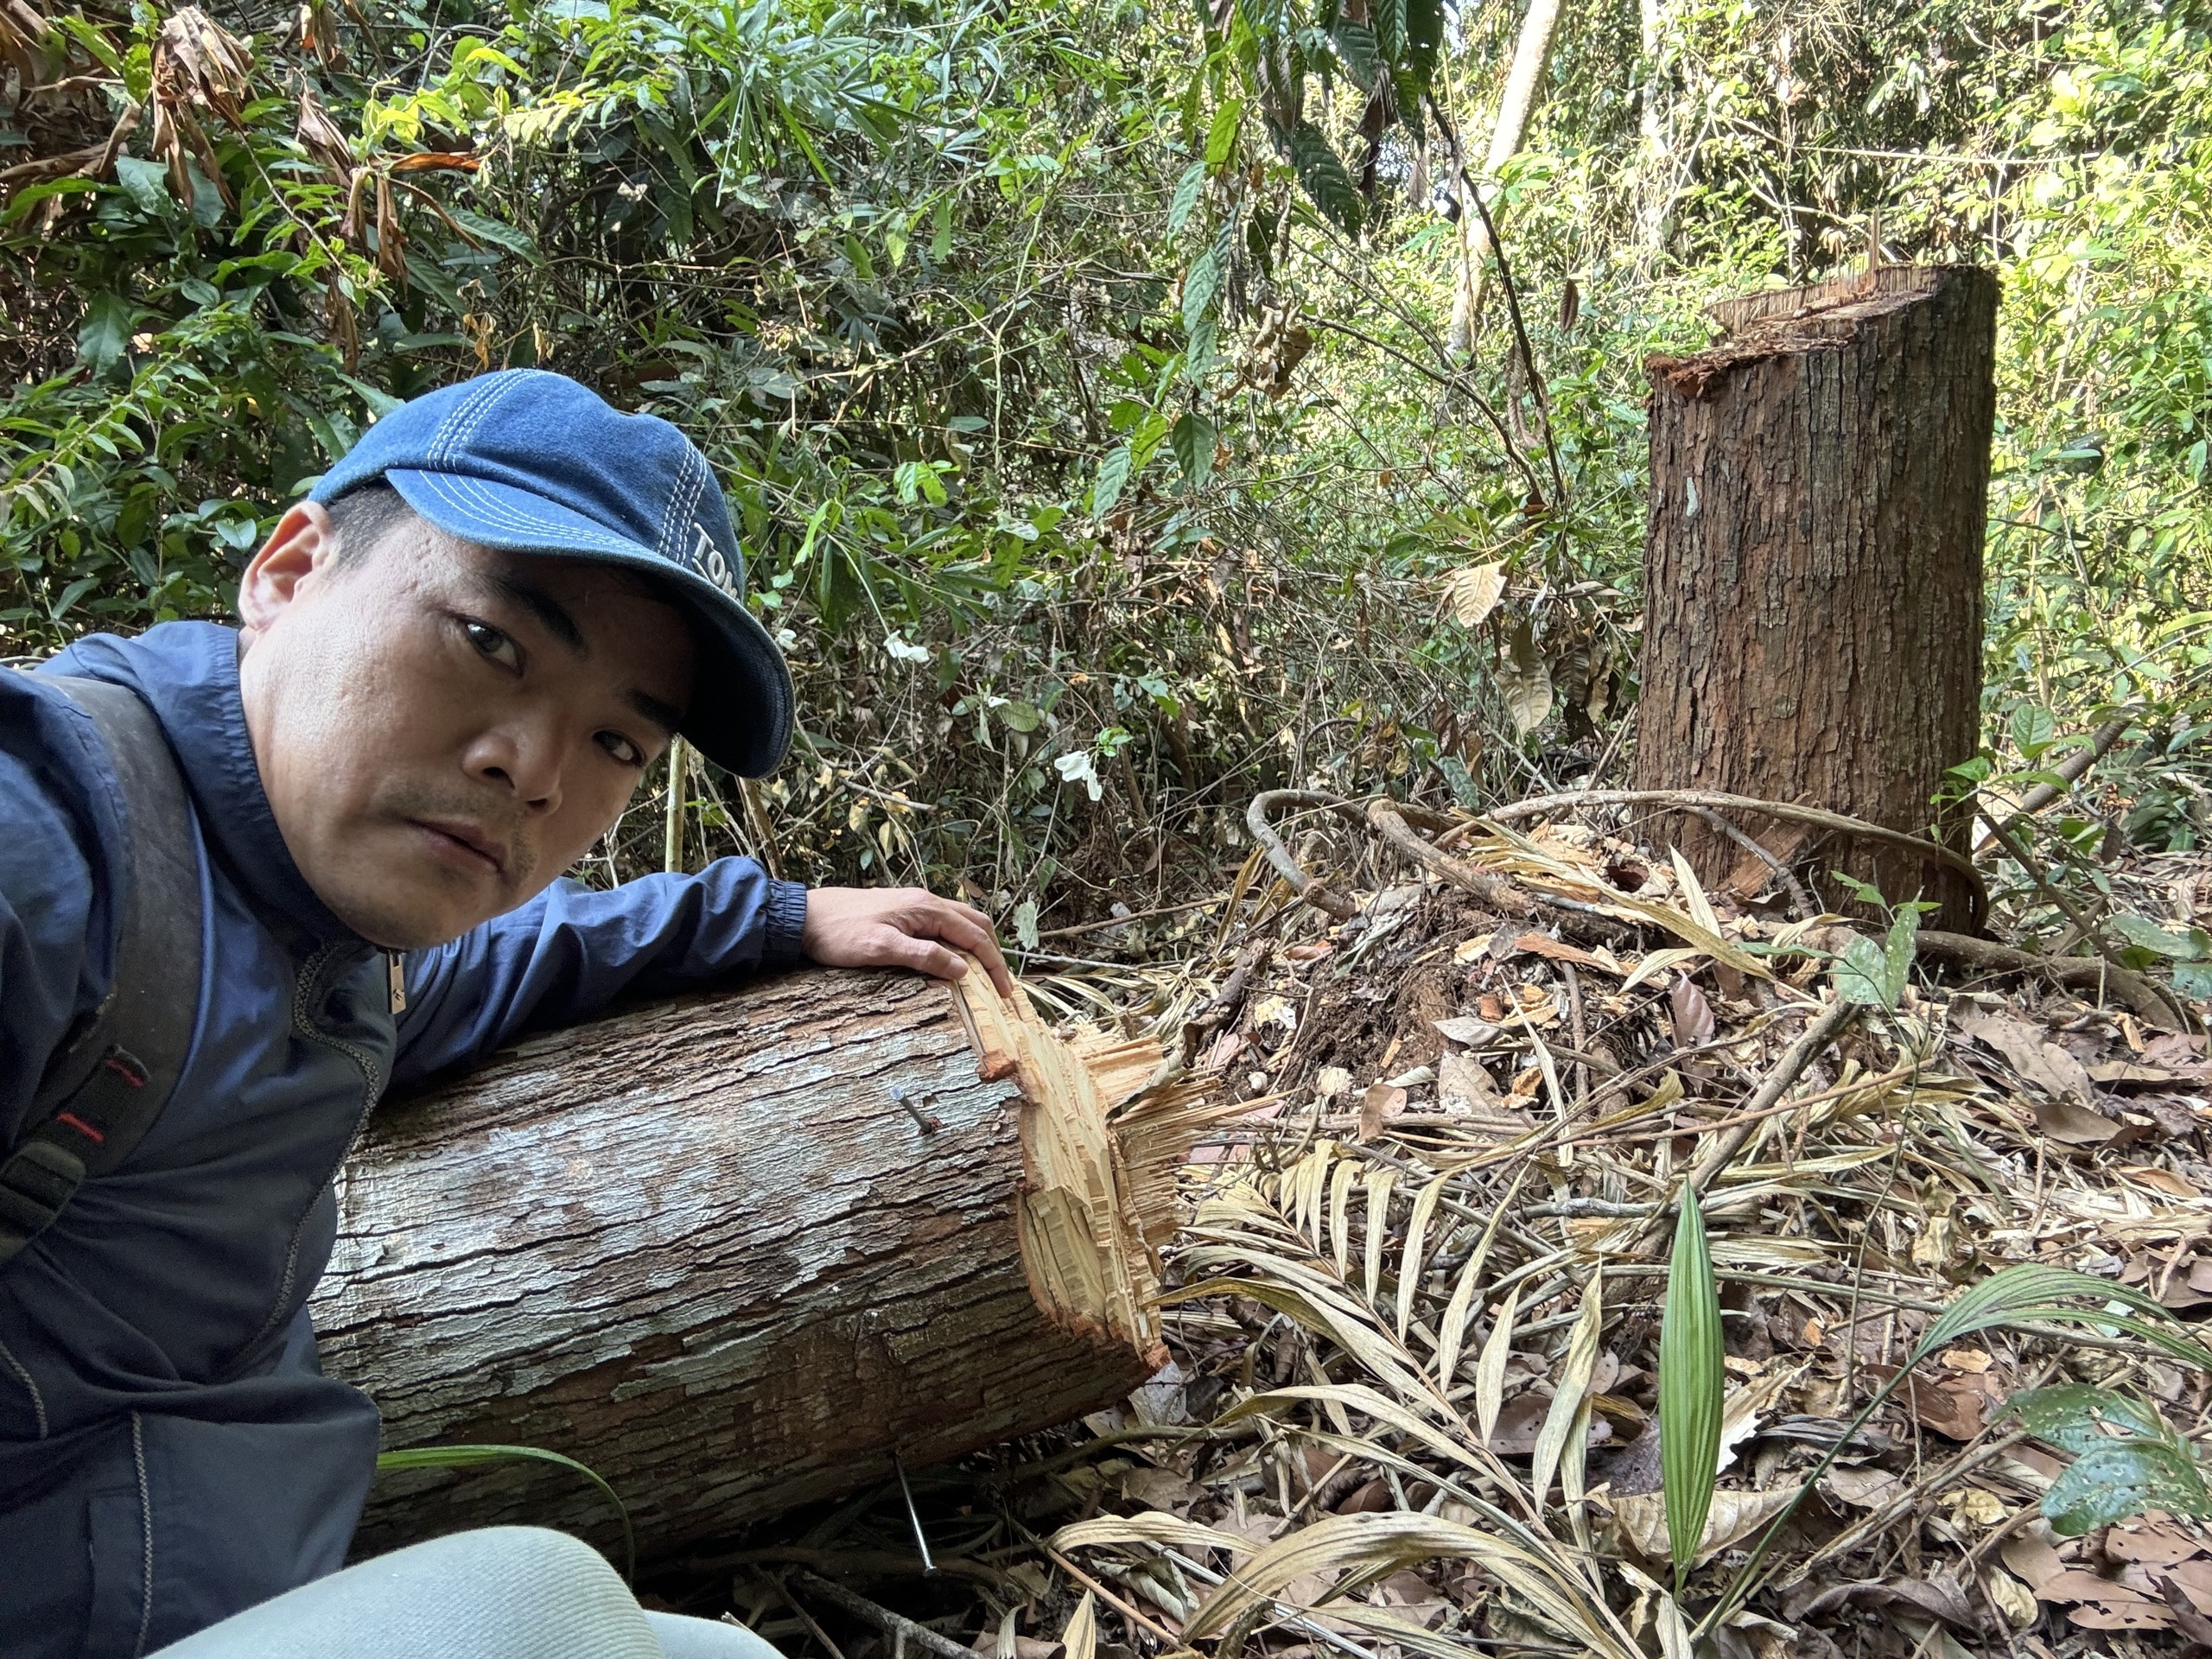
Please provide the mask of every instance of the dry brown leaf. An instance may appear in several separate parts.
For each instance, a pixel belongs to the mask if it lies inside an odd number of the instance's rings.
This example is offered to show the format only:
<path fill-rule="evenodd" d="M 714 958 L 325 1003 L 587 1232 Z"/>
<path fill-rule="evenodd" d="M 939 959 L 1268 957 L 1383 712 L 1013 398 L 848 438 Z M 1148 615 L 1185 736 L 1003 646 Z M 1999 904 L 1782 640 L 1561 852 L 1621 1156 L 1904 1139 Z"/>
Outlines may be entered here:
<path fill-rule="evenodd" d="M 2162 1512 L 2150 1511 L 2115 1524 L 2107 1532 L 2102 1548 L 2112 1559 L 2152 1567 L 2169 1567 L 2205 1554 L 2208 1548 L 2179 1522 Z"/>
<path fill-rule="evenodd" d="M 2202 1196 L 2200 1188 L 2165 1168 L 2151 1166 L 2117 1165 L 2113 1172 L 2123 1179 L 2167 1196 L 2182 1199 L 2192 1199 Z"/>
<path fill-rule="evenodd" d="M 2064 1048 L 2047 1039 L 2043 1029 L 2012 1015 L 1969 1007 L 1953 1014 L 1954 1026 L 2000 1053 L 2023 1079 L 2055 1099 L 2069 1100 L 2085 1108 L 2094 1104 L 2094 1094 L 2089 1074 L 2082 1064 Z"/>
<path fill-rule="evenodd" d="M 1677 1047 L 1696 1047 L 1711 1041 L 1716 1031 L 1715 1020 L 1706 997 L 1687 976 L 1678 975 L 1669 992 L 1669 1007 Z"/>
<path fill-rule="evenodd" d="M 1357 1134 L 1357 1140 L 1363 1143 L 1372 1141 L 1389 1122 L 1402 1115 L 1407 1108 L 1408 1090 L 1383 1081 L 1370 1085 L 1363 1096 Z"/>
<path fill-rule="evenodd" d="M 2109 1141 L 2120 1132 L 2120 1126 L 2094 1111 L 2062 1097 L 2037 1096 L 2031 1103 L 2038 1129 L 2050 1139 L 2071 1145 L 2099 1145 Z"/>
<path fill-rule="evenodd" d="M 1484 563 L 1448 573 L 1445 578 L 1446 601 L 1455 620 L 1463 626 L 1475 627 L 1486 620 L 1502 598 L 1506 584 L 1506 572 L 1503 563 Z"/>
<path fill-rule="evenodd" d="M 1716 1490 L 1713 1495 L 1712 1506 L 1695 1558 L 1699 1562 L 1745 1537 L 1781 1512 L 1796 1496 L 1796 1487 L 1767 1491 Z M 1667 1560 L 1669 1555 L 1663 1492 L 1617 1496 L 1611 1500 L 1614 1515 L 1624 1537 L 1649 1560 Z"/>
<path fill-rule="evenodd" d="M 1824 1488 L 1844 1503 L 1860 1509 L 1878 1509 L 1905 1491 L 1905 1486 L 1896 1474 L 1876 1467 L 1854 1467 L 1838 1465 L 1831 1468 L 1821 1482 Z"/>
<path fill-rule="evenodd" d="M 1168 1470 L 1142 1466 L 1124 1476 L 1122 1484 L 1124 1498 L 1149 1510 L 1185 1517 L 1204 1493 L 1201 1488 Z"/>

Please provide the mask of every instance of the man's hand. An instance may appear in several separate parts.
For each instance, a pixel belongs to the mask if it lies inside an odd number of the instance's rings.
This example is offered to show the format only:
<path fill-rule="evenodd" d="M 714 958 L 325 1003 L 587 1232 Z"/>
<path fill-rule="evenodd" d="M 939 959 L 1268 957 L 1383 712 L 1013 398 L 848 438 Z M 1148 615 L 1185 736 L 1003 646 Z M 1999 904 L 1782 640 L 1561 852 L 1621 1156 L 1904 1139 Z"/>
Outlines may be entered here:
<path fill-rule="evenodd" d="M 937 896 L 923 889 L 829 888 L 809 889 L 801 946 L 810 961 L 835 967 L 901 966 L 947 980 L 959 977 L 967 967 L 956 950 L 982 963 L 1002 997 L 1012 998 L 1014 984 L 987 917 L 970 906 Z"/>

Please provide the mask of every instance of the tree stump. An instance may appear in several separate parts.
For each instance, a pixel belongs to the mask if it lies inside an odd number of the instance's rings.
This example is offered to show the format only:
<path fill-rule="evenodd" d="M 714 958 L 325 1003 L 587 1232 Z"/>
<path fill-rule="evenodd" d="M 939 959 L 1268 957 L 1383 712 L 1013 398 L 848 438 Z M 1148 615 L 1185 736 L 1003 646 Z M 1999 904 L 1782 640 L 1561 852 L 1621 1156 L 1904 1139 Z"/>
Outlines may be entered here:
<path fill-rule="evenodd" d="M 1726 336 L 1699 355 L 1649 359 L 1651 480 L 1636 785 L 1649 789 L 1700 789 L 1821 807 L 1966 849 L 1966 818 L 1935 804 L 1946 772 L 1979 750 L 1982 635 L 1982 554 L 1993 410 L 1994 276 L 1976 268 L 1888 267 L 1808 288 L 1753 295 L 1711 308 Z M 1942 904 L 1946 927 L 1967 926 L 1967 887 L 1957 873 L 1895 844 L 1817 845 L 1801 826 L 1763 819 L 1740 824 L 1779 858 L 1821 854 L 1828 868 L 1875 884 L 1891 902 L 1921 896 Z M 1706 820 L 1681 817 L 1672 836 L 1704 881 L 1753 892 L 1769 879 L 1768 866 Z"/>
<path fill-rule="evenodd" d="M 387 1449 L 483 1442 L 537 1446 L 582 1461 L 624 1497 L 644 1550 L 665 1549 L 893 1477 L 894 1452 L 910 1469 L 1062 1422 L 1121 1399 L 1164 1362 L 1156 1309 L 1158 1249 L 1175 1225 L 1174 1182 L 1198 1109 L 1192 1086 L 1155 1090 L 1125 1105 L 1160 1059 L 1151 1043 L 1062 1044 L 972 972 L 965 991 L 906 974 L 807 972 L 643 1008 L 522 1044 L 457 1084 L 384 1109 L 341 1180 L 340 1237 L 314 1306 L 327 1370 L 362 1385 L 381 1407 Z M 566 1527 L 610 1548 L 620 1532 L 604 1497 L 571 1472 L 511 1461 L 466 1471 L 411 1471 L 379 1479 L 356 1547 L 365 1554 L 458 1527 L 524 1522 Z"/>

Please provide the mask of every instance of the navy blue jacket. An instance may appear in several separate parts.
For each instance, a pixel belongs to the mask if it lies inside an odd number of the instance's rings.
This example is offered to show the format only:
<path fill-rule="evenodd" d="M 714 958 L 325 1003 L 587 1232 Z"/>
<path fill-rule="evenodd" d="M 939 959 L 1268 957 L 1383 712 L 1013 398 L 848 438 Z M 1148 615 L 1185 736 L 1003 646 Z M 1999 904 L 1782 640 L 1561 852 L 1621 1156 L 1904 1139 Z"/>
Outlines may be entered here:
<path fill-rule="evenodd" d="M 391 1014 L 385 958 L 327 912 L 290 860 L 260 784 L 239 698 L 237 633 L 213 625 L 176 622 L 130 640 L 99 635 L 72 646 L 52 668 L 132 686 L 154 709 L 178 758 L 195 807 L 205 934 L 201 965 L 194 1044 L 170 1103 L 121 1168 L 86 1185 L 51 1227 L 0 1271 L 0 1659 L 131 1659 L 341 1565 L 372 1472 L 378 1421 L 365 1395 L 320 1372 L 305 1306 L 334 1238 L 334 1173 L 385 1089 L 478 1061 L 522 1031 L 577 1022 L 624 992 L 665 989 L 798 958 L 805 893 L 739 859 L 595 893 L 568 882 L 448 945 L 409 956 L 405 1011 Z M 38 677 L 0 671 L 0 1148 L 16 1144 L 46 1060 L 110 980 L 119 815 L 115 778 L 89 720 Z"/>

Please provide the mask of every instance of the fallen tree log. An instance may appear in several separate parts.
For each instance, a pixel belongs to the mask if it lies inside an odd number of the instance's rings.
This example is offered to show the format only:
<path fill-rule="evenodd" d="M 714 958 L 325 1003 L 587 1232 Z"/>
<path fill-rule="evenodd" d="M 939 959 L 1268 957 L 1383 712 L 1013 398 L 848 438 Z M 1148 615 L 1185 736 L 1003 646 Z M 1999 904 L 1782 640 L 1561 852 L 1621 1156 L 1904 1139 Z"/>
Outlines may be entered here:
<path fill-rule="evenodd" d="M 366 1388 L 383 1410 L 386 1449 L 482 1442 L 537 1446 L 580 1460 L 607 1479 L 630 1508 L 641 1550 L 664 1549 L 893 1478 L 894 1453 L 909 1469 L 1065 1421 L 1122 1397 L 1164 1361 L 1155 1310 L 1159 1248 L 1173 1228 L 1175 1174 L 1202 1107 L 1191 1083 L 1141 1092 L 1161 1055 L 1151 1043 L 1061 1042 L 971 973 L 965 990 L 907 975 L 811 971 L 653 1006 L 522 1044 L 458 1084 L 384 1109 L 340 1185 L 340 1238 L 314 1306 L 327 1370 Z M 562 1526 L 609 1545 L 620 1534 L 603 1497 L 571 1473 L 508 1461 L 465 1471 L 415 1471 L 379 1479 L 356 1548 L 365 1554 L 460 1526 L 524 1522 Z"/>

